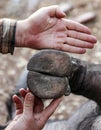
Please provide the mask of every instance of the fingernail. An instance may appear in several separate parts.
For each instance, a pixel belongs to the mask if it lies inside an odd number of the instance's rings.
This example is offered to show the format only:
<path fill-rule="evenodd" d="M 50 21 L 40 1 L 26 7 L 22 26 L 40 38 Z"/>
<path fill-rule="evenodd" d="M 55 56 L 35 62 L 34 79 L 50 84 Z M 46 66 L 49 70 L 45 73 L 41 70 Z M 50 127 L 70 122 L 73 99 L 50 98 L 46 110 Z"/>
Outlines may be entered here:
<path fill-rule="evenodd" d="M 66 13 L 64 11 L 63 13 L 64 17 L 66 17 Z"/>
<path fill-rule="evenodd" d="M 30 101 L 32 101 L 34 96 L 30 93 L 27 94 L 27 99 Z"/>

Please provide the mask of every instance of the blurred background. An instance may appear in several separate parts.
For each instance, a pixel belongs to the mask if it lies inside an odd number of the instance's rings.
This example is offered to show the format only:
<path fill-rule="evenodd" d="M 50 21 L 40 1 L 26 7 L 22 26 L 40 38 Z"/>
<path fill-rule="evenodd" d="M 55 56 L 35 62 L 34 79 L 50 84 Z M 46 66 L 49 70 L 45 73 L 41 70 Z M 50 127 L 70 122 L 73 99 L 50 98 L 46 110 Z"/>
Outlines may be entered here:
<path fill-rule="evenodd" d="M 101 36 L 101 0 L 54 0 L 5 0 L 0 0 L 0 18 L 10 18 L 19 20 L 27 18 L 27 17 L 33 13 L 38 9 L 45 6 L 54 5 L 59 5 L 62 10 L 66 12 L 67 15 L 66 18 L 76 20 L 87 26 L 91 29 L 93 35 L 97 36 L 98 41 L 93 50 L 87 50 L 87 54 L 79 55 L 69 54 L 75 57 L 81 58 L 84 60 L 91 62 L 97 63 L 101 63 Z M 20 75 L 27 63 L 29 59 L 36 51 L 36 50 L 29 49 L 25 48 L 16 48 L 13 56 L 9 54 L 8 55 L 4 55 L 0 54 L 0 124 L 4 124 L 6 120 L 7 114 L 5 103 L 7 99 L 14 88 L 15 87 Z M 52 119 L 66 119 L 70 117 L 87 99 L 81 96 L 77 96 L 72 94 L 69 96 L 64 98 L 57 110 L 51 118 Z M 46 105 L 48 102 L 47 100 Z"/>

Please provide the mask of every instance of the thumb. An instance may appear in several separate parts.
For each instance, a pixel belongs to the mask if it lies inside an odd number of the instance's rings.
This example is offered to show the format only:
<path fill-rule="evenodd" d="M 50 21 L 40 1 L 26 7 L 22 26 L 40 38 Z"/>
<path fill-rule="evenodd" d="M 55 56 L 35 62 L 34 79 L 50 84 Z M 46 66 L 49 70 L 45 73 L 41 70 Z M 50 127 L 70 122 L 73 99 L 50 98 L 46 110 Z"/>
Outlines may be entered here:
<path fill-rule="evenodd" d="M 49 16 L 52 17 L 63 18 L 67 15 L 61 10 L 60 10 L 59 6 L 55 5 L 47 7 L 46 6 Z"/>
<path fill-rule="evenodd" d="M 48 106 L 43 110 L 42 115 L 44 115 L 43 119 L 45 123 L 49 118 L 52 114 L 53 114 L 60 103 L 62 101 L 63 97 L 63 96 L 57 99 L 55 99 L 48 105 L 50 106 Z"/>
<path fill-rule="evenodd" d="M 29 92 L 28 92 L 25 97 L 24 104 L 24 109 L 23 113 L 27 115 L 30 115 L 31 114 L 32 116 L 34 104 L 34 95 L 33 95 Z"/>

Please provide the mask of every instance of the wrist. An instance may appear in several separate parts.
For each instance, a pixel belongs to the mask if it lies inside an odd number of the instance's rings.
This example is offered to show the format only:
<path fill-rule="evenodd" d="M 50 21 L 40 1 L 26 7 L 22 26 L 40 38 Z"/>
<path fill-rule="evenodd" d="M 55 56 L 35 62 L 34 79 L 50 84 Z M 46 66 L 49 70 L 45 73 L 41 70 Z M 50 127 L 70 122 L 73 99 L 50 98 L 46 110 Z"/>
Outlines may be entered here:
<path fill-rule="evenodd" d="M 23 41 L 22 38 L 23 40 L 23 31 L 22 27 L 23 25 L 23 21 L 17 21 L 16 29 L 15 40 L 16 42 L 15 46 L 18 47 L 23 47 L 23 43 L 22 45 Z"/>
<path fill-rule="evenodd" d="M 26 20 L 22 20 L 17 22 L 16 35 L 15 33 L 16 45 L 14 46 L 18 47 L 22 47 L 35 48 L 34 45 L 35 42 L 36 44 L 37 34 L 33 33 L 34 32 L 34 28 L 33 30 L 31 26 L 30 27 L 31 24 L 28 20 L 27 18 Z"/>
<path fill-rule="evenodd" d="M 28 26 L 27 20 L 20 20 L 22 21 L 18 21 L 17 23 L 16 34 L 15 35 L 16 45 L 14 46 L 19 47 L 28 47 L 27 44 L 28 32 L 28 28 L 27 30 Z"/>

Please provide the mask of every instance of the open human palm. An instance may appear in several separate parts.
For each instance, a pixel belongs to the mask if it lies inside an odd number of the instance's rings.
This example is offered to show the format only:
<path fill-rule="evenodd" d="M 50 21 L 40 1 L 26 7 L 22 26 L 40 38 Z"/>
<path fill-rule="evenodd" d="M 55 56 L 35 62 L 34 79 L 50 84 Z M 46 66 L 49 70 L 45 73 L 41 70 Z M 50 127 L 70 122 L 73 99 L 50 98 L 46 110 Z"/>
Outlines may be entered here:
<path fill-rule="evenodd" d="M 47 48 L 56 49 L 73 53 L 85 53 L 87 48 L 92 48 L 94 47 L 94 43 L 96 43 L 96 39 L 93 35 L 92 37 L 90 30 L 86 27 L 78 23 L 71 20 L 65 19 L 65 14 L 60 10 L 58 6 L 52 6 L 48 7 L 44 7 L 40 9 L 34 13 L 29 17 L 25 20 L 21 21 L 18 22 L 18 31 L 16 32 L 20 32 L 19 34 L 17 33 L 21 38 L 20 39 L 17 46 L 23 46 L 32 48 L 37 49 L 45 49 Z M 22 27 L 23 29 L 19 31 L 19 28 Z"/>

